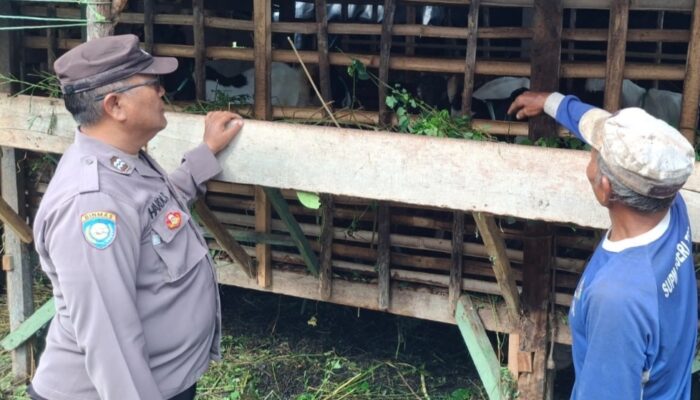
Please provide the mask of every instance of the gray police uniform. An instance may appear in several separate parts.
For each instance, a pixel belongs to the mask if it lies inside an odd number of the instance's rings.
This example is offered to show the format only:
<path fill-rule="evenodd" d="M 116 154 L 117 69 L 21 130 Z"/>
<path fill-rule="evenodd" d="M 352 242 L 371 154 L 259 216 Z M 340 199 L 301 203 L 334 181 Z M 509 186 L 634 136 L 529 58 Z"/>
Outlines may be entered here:
<path fill-rule="evenodd" d="M 185 154 L 181 166 L 169 176 L 145 153 L 130 155 L 77 131 L 74 143 L 64 154 L 39 208 L 34 225 L 36 244 L 42 267 L 52 281 L 57 313 L 49 328 L 45 349 L 32 385 L 37 394 L 51 400 L 157 400 L 171 397 L 190 387 L 206 370 L 211 359 L 219 359 L 220 307 L 215 271 L 204 239 L 188 211 L 188 204 L 205 191 L 205 182 L 219 173 L 222 168 L 204 143 Z"/>

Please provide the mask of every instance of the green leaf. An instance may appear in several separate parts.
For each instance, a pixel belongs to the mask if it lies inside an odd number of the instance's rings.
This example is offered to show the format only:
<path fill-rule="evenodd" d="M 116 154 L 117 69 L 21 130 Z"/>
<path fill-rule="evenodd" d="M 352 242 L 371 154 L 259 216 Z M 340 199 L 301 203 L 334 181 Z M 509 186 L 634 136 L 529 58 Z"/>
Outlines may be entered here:
<path fill-rule="evenodd" d="M 394 108 L 397 103 L 396 99 L 392 96 L 387 96 L 385 100 L 385 103 L 389 108 L 394 109 Z"/>
<path fill-rule="evenodd" d="M 303 206 L 310 209 L 319 209 L 321 205 L 320 197 L 316 193 L 297 191 L 296 194 L 298 199 Z"/>

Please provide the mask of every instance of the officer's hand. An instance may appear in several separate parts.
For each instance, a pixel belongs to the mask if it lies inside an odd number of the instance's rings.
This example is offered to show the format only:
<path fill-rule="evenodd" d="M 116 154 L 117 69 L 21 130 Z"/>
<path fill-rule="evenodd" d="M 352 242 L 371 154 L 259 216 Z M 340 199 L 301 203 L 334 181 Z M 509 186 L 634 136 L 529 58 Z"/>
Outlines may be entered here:
<path fill-rule="evenodd" d="M 535 92 L 529 91 L 518 96 L 510 106 L 507 113 L 511 115 L 515 114 L 516 119 L 522 119 L 539 115 L 543 112 L 545 102 L 550 93 L 544 92 Z"/>
<path fill-rule="evenodd" d="M 243 119 L 237 114 L 224 111 L 216 111 L 207 113 L 205 120 L 205 130 L 203 138 L 204 143 L 209 147 L 213 154 L 216 154 L 225 148 L 238 133 L 243 125 Z"/>

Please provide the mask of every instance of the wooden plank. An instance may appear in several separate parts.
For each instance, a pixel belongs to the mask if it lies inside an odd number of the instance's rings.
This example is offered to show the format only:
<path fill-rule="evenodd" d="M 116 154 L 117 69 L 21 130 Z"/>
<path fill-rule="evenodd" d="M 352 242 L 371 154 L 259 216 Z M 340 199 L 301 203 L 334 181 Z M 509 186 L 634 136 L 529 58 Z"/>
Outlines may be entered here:
<path fill-rule="evenodd" d="M 11 331 L 17 330 L 23 321 L 33 313 L 32 286 L 31 266 L 29 260 L 29 255 L 27 246 L 21 243 L 19 237 L 11 230 L 5 230 L 3 245 L 4 254 L 12 257 L 13 270 L 6 272 L 7 296 Z M 25 190 L 21 187 L 22 181 L 17 174 L 15 150 L 11 148 L 3 147 L 2 152 L 0 184 L 2 193 L 2 198 L 17 212 L 23 209 L 24 202 L 22 198 Z M 12 353 L 12 372 L 14 377 L 19 380 L 27 380 L 33 372 L 33 365 L 30 346 L 23 345 L 16 348 Z"/>
<path fill-rule="evenodd" d="M 204 0 L 193 0 L 192 3 L 193 23 L 194 45 L 195 54 L 194 61 L 194 71 L 195 91 L 196 99 L 200 101 L 205 100 L 206 84 L 205 68 L 206 50 L 204 24 Z"/>
<path fill-rule="evenodd" d="M 332 292 L 332 261 L 333 247 L 334 225 L 334 203 L 332 195 L 321 195 L 322 211 L 322 225 L 320 237 L 321 250 L 320 253 L 320 263 L 319 292 L 322 299 L 327 300 L 331 298 Z"/>
<path fill-rule="evenodd" d="M 0 346 L 2 346 L 4 350 L 9 351 L 13 350 L 23 344 L 32 337 L 35 333 L 49 322 L 55 314 L 55 309 L 54 298 L 51 298 L 28 318 L 21 323 L 18 328 L 13 331 L 0 341 Z"/>
<path fill-rule="evenodd" d="M 421 281 L 436 280 L 445 289 L 448 284 L 448 277 L 393 268 L 392 273 L 392 301 L 387 312 L 395 314 L 441 322 L 455 324 L 454 315 L 450 313 L 446 290 L 438 290 L 425 288 L 416 290 L 400 284 L 400 281 L 415 282 L 414 277 L 421 277 Z M 218 262 L 219 283 L 245 288 L 315 300 L 322 300 L 318 288 L 318 279 L 305 272 L 281 269 L 273 269 L 274 287 L 266 288 L 259 287 L 254 279 L 247 278 L 241 268 L 236 267 L 230 262 Z M 378 310 L 377 284 L 340 279 L 336 278 L 330 302 L 355 307 Z M 511 326 L 504 305 L 488 301 L 480 303 L 479 313 L 487 329 L 507 333 L 516 332 L 517 327 Z M 374 272 L 373 265 L 363 265 L 339 260 L 334 262 L 334 268 L 342 271 L 363 273 Z M 498 292 L 497 284 L 493 283 L 468 279 L 463 279 L 464 290 L 485 292 L 482 288 L 491 288 L 494 293 Z M 561 321 L 555 321 L 559 326 L 556 338 L 556 343 L 571 344 L 570 329 Z M 276 263 L 287 264 L 300 255 L 283 252 L 273 251 Z M 255 250 L 249 247 L 248 251 L 251 255 Z"/>
<path fill-rule="evenodd" d="M 380 124 L 387 125 L 391 124 L 391 113 L 386 105 L 387 89 L 386 85 L 390 85 L 389 78 L 389 74 L 392 39 L 392 31 L 396 7 L 396 0 L 384 0 L 384 13 L 382 23 L 381 39 L 380 40 L 379 77 L 378 94 L 379 118 Z"/>
<path fill-rule="evenodd" d="M 390 291 L 391 284 L 390 279 L 391 249 L 390 233 L 390 206 L 382 201 L 377 207 L 378 244 L 377 253 L 377 264 L 376 266 L 378 278 L 378 302 L 380 310 L 387 310 L 391 304 Z"/>
<path fill-rule="evenodd" d="M 480 0 L 472 0 L 467 20 L 467 29 L 468 33 L 467 46 L 465 60 L 465 68 L 463 85 L 464 87 L 462 94 L 462 106 L 461 111 L 462 115 L 467 115 L 471 117 L 472 96 L 474 87 L 474 75 L 476 68 L 476 63 L 477 41 Z"/>
<path fill-rule="evenodd" d="M 679 127 L 684 136 L 689 140 L 691 144 L 695 144 L 696 131 L 698 116 L 698 102 L 700 98 L 700 66 L 696 63 L 700 58 L 700 1 L 695 1 L 693 12 L 691 31 L 691 38 L 688 47 L 686 70 L 686 75 L 684 81 L 680 120 Z"/>
<path fill-rule="evenodd" d="M 283 221 L 287 227 L 296 245 L 306 264 L 307 268 L 314 276 L 318 276 L 319 272 L 319 265 L 318 260 L 307 239 L 294 217 L 289 211 L 287 203 L 281 195 L 278 189 L 264 187 L 263 189 L 272 206 Z"/>
<path fill-rule="evenodd" d="M 261 120 L 271 120 L 271 69 L 272 57 L 271 34 L 270 24 L 272 19 L 271 8 L 271 2 L 268 0 L 254 0 L 253 6 L 254 36 L 254 49 L 253 49 L 255 65 L 255 83 L 254 102 L 255 118 Z"/>
<path fill-rule="evenodd" d="M 255 185 L 255 229 L 257 233 L 265 234 L 270 232 L 271 222 L 271 204 L 262 187 Z M 258 243 L 256 246 L 257 270 L 257 280 L 259 285 L 264 288 L 270 287 L 272 283 L 272 272 L 271 249 L 270 244 Z"/>
<path fill-rule="evenodd" d="M 612 112 L 618 110 L 621 104 L 622 87 L 624 75 L 626 46 L 630 4 L 630 0 L 613 0 L 611 4 L 610 15 L 610 26 L 607 51 L 606 76 L 604 98 L 604 108 Z"/>
<path fill-rule="evenodd" d="M 518 333 L 511 333 L 508 337 L 508 351 L 507 366 L 510 373 L 516 382 L 519 375 L 520 368 L 519 365 L 519 358 L 520 348 L 519 344 L 520 342 Z"/>
<path fill-rule="evenodd" d="M 506 250 L 506 245 L 499 231 L 493 216 L 485 213 L 474 213 L 473 216 L 490 257 L 495 275 L 508 309 L 511 320 L 515 323 L 520 320 L 521 312 L 520 300 L 518 290 L 515 279 Z"/>
<path fill-rule="evenodd" d="M 464 213 L 456 210 L 453 214 L 451 253 L 451 262 L 449 288 L 448 294 L 451 310 L 454 313 L 456 309 L 457 302 L 462 293 L 462 278 L 464 266 L 464 261 L 463 257 L 464 253 Z"/>
<path fill-rule="evenodd" d="M 217 155 L 224 169 L 217 179 L 235 183 L 267 186 L 473 212 L 483 211 L 497 215 L 572 224 L 606 230 L 610 223 L 606 210 L 596 202 L 584 172 L 590 158 L 589 152 L 508 144 L 422 137 L 388 133 L 248 120 L 229 148 Z M 13 98 L 0 98 L 0 145 L 47 152 L 61 153 L 71 143 L 76 125 L 59 100 L 20 96 Z M 201 143 L 201 137 L 193 132 L 202 132 L 204 118 L 197 115 L 166 113 L 170 124 L 149 143 L 149 151 L 167 171 L 180 165 L 181 154 Z M 681 192 L 688 206 L 694 243 L 700 240 L 700 167 L 697 167 Z M 435 160 L 445 160 L 437 166 Z"/>
<path fill-rule="evenodd" d="M 500 364 L 486 333 L 483 323 L 473 303 L 468 295 L 463 295 L 458 302 L 455 318 L 460 331 L 465 342 L 485 390 L 490 400 L 505 399 L 501 389 L 501 373 Z"/>
<path fill-rule="evenodd" d="M 245 251 L 237 241 L 231 236 L 223 225 L 216 217 L 206 204 L 204 199 L 198 199 L 194 205 L 194 210 L 202 223 L 209 231 L 213 235 L 215 239 L 224 250 L 231 258 L 236 260 L 243 268 L 245 273 L 250 277 L 255 276 L 255 262 Z"/>
<path fill-rule="evenodd" d="M 320 92 L 325 102 L 331 101 L 332 97 L 330 79 L 330 64 L 328 56 L 328 20 L 326 10 L 326 0 L 315 0 L 315 7 L 317 30 L 317 48 L 319 56 L 319 61 L 318 65 L 319 71 L 319 82 Z"/>
<path fill-rule="evenodd" d="M 33 241 L 32 230 L 23 218 L 18 215 L 13 208 L 2 198 L 0 198 L 0 219 L 4 224 L 5 227 L 10 227 L 23 243 L 30 243 Z"/>

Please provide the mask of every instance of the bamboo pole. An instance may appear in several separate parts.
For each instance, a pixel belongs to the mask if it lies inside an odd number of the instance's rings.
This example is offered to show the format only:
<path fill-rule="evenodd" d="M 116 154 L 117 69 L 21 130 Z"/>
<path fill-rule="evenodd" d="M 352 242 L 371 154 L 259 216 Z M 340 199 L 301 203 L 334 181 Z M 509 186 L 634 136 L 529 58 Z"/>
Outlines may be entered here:
<path fill-rule="evenodd" d="M 606 110 L 612 112 L 620 108 L 625 65 L 625 56 L 629 16 L 630 0 L 613 0 L 610 12 L 610 27 L 607 51 L 607 57 L 604 100 L 604 106 Z"/>
<path fill-rule="evenodd" d="M 455 27 L 429 26 L 407 23 L 393 25 L 392 34 L 399 36 L 463 39 L 468 39 L 468 34 L 463 28 Z M 629 29 L 628 36 L 628 42 L 668 42 L 687 43 L 691 37 L 690 31 L 683 29 Z M 478 39 L 526 39 L 532 37 L 532 29 L 520 27 L 489 27 L 484 17 L 485 24 L 480 27 Z M 375 36 L 381 34 L 381 26 L 376 24 L 341 23 L 335 22 L 328 24 L 328 33 L 340 35 L 358 35 Z M 602 42 L 606 41 L 609 35 L 607 29 L 578 28 L 574 29 L 569 28 L 562 31 L 562 40 Z M 254 27 L 253 21 L 216 17 L 205 17 L 204 21 L 205 27 L 232 30 L 253 31 Z M 317 29 L 314 22 L 276 22 L 271 24 L 272 33 L 286 33 L 315 34 Z M 192 16 L 175 14 L 161 14 L 154 17 L 154 24 L 191 26 L 193 23 Z M 118 18 L 118 22 L 124 24 L 144 24 L 144 15 L 139 13 L 122 13 Z M 20 8 L 23 15 L 34 16 L 45 16 L 44 7 L 30 6 L 24 6 Z M 57 16 L 63 18 L 80 18 L 79 9 L 59 8 Z M 483 7 L 485 14 L 488 7 Z M 485 40 L 485 46 L 490 46 Z"/>
<path fill-rule="evenodd" d="M 111 10 L 112 6 L 111 1 L 104 1 L 102 2 L 92 2 L 86 5 L 86 14 L 88 22 L 87 25 L 87 40 L 113 35 L 114 27 L 112 20 Z"/>
<path fill-rule="evenodd" d="M 465 67 L 463 59 L 446 59 L 436 63 L 434 59 L 428 58 L 393 55 L 389 63 L 389 68 L 397 70 L 449 73 L 464 73 Z M 684 80 L 686 75 L 685 65 L 660 65 L 645 63 L 625 63 L 624 77 L 630 79 Z M 477 60 L 475 73 L 483 75 L 530 76 L 530 64 L 522 62 L 494 61 Z M 605 63 L 593 62 L 561 63 L 560 78 L 606 78 Z M 256 59 L 251 49 L 219 47 L 208 47 L 206 55 L 211 58 L 252 61 Z M 348 66 L 353 59 L 357 59 L 369 67 L 377 68 L 380 62 L 377 55 L 328 53 L 331 65 Z M 154 55 L 194 58 L 194 46 L 180 45 L 155 45 Z M 298 61 L 292 50 L 275 50 L 271 52 L 273 61 L 294 63 Z M 23 44 L 28 48 L 46 49 L 46 39 L 41 37 L 24 37 Z M 80 44 L 81 40 L 69 39 L 58 39 L 59 49 L 70 49 Z M 305 63 L 318 63 L 318 54 L 313 52 L 298 52 Z"/>

